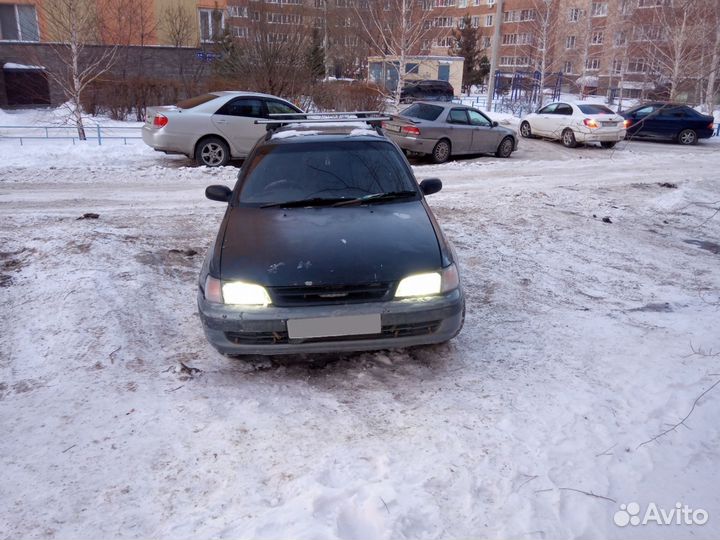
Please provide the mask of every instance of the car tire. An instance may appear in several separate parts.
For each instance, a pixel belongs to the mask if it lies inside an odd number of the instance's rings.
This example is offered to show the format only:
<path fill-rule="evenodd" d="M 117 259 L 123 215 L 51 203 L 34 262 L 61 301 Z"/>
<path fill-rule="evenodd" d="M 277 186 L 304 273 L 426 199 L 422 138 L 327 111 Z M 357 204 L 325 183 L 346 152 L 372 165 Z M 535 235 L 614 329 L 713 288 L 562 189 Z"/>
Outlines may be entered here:
<path fill-rule="evenodd" d="M 577 142 L 574 133 L 571 128 L 566 128 L 562 133 L 561 138 L 562 144 L 567 148 L 574 148 L 577 146 Z"/>
<path fill-rule="evenodd" d="M 431 156 L 434 163 L 439 164 L 444 163 L 450 159 L 451 153 L 451 142 L 447 139 L 442 139 L 438 141 L 433 149 Z"/>
<path fill-rule="evenodd" d="M 604 141 L 602 142 L 601 143 L 601 147 L 607 149 L 611 149 L 615 147 L 616 146 L 616 142 L 614 141 Z"/>
<path fill-rule="evenodd" d="M 498 158 L 509 158 L 512 153 L 514 149 L 514 140 L 510 137 L 505 137 L 500 143 L 495 154 Z"/>
<path fill-rule="evenodd" d="M 199 166 L 218 167 L 227 165 L 230 159 L 230 150 L 228 144 L 222 139 L 218 137 L 207 137 L 197 142 L 195 153 L 195 161 Z"/>
<path fill-rule="evenodd" d="M 677 138 L 677 142 L 682 145 L 692 145 L 697 144 L 698 140 L 697 134 L 694 130 L 690 129 L 683 129 L 679 134 Z"/>
<path fill-rule="evenodd" d="M 531 138 L 533 137 L 531 127 L 528 121 L 523 121 L 520 126 L 520 133 L 523 138 Z"/>

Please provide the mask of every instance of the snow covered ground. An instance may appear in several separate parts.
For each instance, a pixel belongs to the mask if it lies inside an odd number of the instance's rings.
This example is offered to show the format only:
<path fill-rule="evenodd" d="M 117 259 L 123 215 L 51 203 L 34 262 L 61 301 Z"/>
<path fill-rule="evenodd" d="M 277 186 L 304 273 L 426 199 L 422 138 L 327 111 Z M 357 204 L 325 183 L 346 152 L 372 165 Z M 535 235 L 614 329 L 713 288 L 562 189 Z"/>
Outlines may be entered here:
<path fill-rule="evenodd" d="M 156 154 L 141 144 L 0 143 L 0 428 L 0 529 L 2 538 L 305 538 L 309 539 L 430 538 L 717 538 L 720 534 L 720 386 L 697 399 L 720 378 L 720 308 L 720 154 L 714 141 L 690 148 L 643 142 L 621 143 L 613 152 L 594 147 L 569 150 L 554 142 L 524 141 L 510 160 L 482 156 L 438 166 L 416 165 L 417 178 L 439 176 L 446 187 L 428 200 L 459 254 L 468 299 L 467 326 L 449 345 L 400 351 L 232 361 L 214 352 L 203 337 L 195 306 L 196 279 L 204 252 L 217 231 L 224 207 L 202 197 L 207 184 L 235 182 L 236 168 L 194 169 L 186 159 Z M 613 515 L 630 502 L 672 510 L 677 502 L 709 512 L 705 525 L 614 525 Z M 687 416 L 685 423 L 648 443 Z"/>

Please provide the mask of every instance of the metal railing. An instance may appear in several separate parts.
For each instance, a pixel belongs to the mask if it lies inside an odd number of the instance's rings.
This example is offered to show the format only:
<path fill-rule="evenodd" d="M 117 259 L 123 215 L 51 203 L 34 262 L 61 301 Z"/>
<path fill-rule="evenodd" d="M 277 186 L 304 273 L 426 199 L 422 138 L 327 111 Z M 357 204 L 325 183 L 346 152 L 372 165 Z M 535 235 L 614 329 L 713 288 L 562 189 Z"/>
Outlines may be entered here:
<path fill-rule="evenodd" d="M 85 127 L 86 140 L 82 141 L 77 132 L 77 128 L 73 126 L 0 126 L 0 141 L 6 139 L 19 140 L 21 147 L 26 140 L 71 140 L 73 144 L 77 142 L 95 142 L 99 145 L 108 140 L 122 140 L 125 145 L 128 140 L 141 139 L 141 127 L 123 126 L 107 126 L 94 125 Z"/>

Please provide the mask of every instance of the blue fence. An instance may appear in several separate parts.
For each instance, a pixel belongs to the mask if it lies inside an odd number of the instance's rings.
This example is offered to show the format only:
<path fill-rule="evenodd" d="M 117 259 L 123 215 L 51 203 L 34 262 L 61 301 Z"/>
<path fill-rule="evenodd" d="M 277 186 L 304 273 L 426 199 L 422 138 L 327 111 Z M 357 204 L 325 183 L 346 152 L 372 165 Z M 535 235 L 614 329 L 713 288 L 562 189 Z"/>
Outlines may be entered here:
<path fill-rule="evenodd" d="M 19 140 L 21 146 L 27 140 L 71 140 L 74 145 L 77 141 L 85 142 L 90 141 L 102 145 L 104 141 L 113 140 L 122 140 L 123 144 L 127 144 L 128 140 L 141 139 L 141 127 L 117 126 L 85 126 L 86 141 L 81 141 L 78 135 L 77 128 L 73 126 L 0 126 L 0 141 L 7 139 L 12 140 Z"/>

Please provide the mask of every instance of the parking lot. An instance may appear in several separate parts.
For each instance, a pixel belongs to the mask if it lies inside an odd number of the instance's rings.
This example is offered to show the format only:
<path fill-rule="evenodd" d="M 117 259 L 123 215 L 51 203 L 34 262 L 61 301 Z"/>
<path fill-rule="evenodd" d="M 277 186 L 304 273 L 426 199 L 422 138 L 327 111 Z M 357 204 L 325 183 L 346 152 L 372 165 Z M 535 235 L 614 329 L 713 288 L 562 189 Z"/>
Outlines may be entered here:
<path fill-rule="evenodd" d="M 187 159 L 158 154 L 139 144 L 81 148 L 59 145 L 0 145 L 0 296 L 0 415 L 3 419 L 0 525 L 5 537 L 242 538 L 369 538 L 508 537 L 707 538 L 720 535 L 720 427 L 720 388 L 698 397 L 720 379 L 718 317 L 720 306 L 720 146 L 712 140 L 691 148 L 659 143 L 621 142 L 613 151 L 594 147 L 568 149 L 557 143 L 525 139 L 511 159 L 478 156 L 435 166 L 415 161 L 417 178 L 441 177 L 445 188 L 427 200 L 457 250 L 468 301 L 466 327 L 455 340 L 442 346 L 373 353 L 231 360 L 218 354 L 206 342 L 195 310 L 196 281 L 202 259 L 222 217 L 223 205 L 204 200 L 203 189 L 212 182 L 233 185 L 237 168 L 193 168 Z M 711 514 L 706 525 L 621 529 L 613 524 L 613 513 L 630 501 L 701 506 Z"/>

